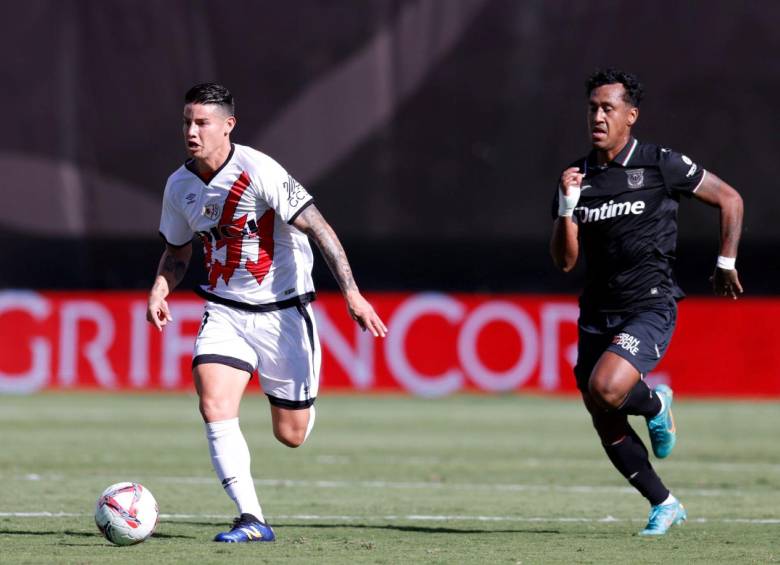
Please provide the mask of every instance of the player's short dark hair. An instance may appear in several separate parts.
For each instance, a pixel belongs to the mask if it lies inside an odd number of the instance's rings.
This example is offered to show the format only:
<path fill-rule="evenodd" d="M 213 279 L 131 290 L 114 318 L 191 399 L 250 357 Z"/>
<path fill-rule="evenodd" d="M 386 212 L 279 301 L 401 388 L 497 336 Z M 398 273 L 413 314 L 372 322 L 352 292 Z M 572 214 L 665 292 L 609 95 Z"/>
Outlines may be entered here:
<path fill-rule="evenodd" d="M 591 92 L 595 89 L 603 85 L 620 83 L 624 86 L 625 91 L 624 100 L 638 109 L 644 96 L 644 87 L 640 82 L 636 75 L 620 70 L 613 68 L 606 69 L 598 69 L 587 78 L 586 83 L 586 96 L 590 96 Z"/>
<path fill-rule="evenodd" d="M 217 83 L 211 82 L 196 85 L 189 89 L 185 95 L 185 104 L 193 103 L 202 104 L 215 104 L 220 106 L 230 115 L 235 115 L 235 104 L 233 96 L 226 87 Z"/>

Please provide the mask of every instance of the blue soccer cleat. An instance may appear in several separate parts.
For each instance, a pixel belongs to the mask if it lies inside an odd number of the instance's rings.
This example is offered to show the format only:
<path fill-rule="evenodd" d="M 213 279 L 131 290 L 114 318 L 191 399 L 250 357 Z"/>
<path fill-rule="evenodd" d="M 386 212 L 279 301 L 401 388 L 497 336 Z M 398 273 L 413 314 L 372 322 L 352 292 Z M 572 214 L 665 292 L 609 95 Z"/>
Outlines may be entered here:
<path fill-rule="evenodd" d="M 674 448 L 676 441 L 676 427 L 671 409 L 673 398 L 673 390 L 668 386 L 663 384 L 658 386 L 654 389 L 656 394 L 662 399 L 663 407 L 660 413 L 647 420 L 648 428 L 652 449 L 656 457 L 660 458 L 664 458 L 668 456 Z"/>
<path fill-rule="evenodd" d="M 275 535 L 271 527 L 250 514 L 241 514 L 240 518 L 236 518 L 230 531 L 217 534 L 213 541 L 219 542 L 234 543 L 257 542 L 271 542 L 275 540 Z"/>
<path fill-rule="evenodd" d="M 644 529 L 638 533 L 641 536 L 657 536 L 664 535 L 672 525 L 680 524 L 687 520 L 687 512 L 684 507 L 679 501 L 675 500 L 675 503 L 653 506 L 650 511 L 648 523 Z"/>

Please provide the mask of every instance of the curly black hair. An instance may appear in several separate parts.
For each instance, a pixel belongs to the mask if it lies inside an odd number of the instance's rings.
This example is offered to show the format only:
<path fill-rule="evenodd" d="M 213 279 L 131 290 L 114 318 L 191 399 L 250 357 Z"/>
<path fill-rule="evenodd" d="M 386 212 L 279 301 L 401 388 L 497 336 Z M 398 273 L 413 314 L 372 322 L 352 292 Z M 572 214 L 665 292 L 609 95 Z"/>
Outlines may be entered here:
<path fill-rule="evenodd" d="M 235 115 L 235 103 L 232 95 L 227 88 L 217 83 L 210 82 L 196 85 L 189 89 L 185 95 L 185 104 L 193 103 L 202 104 L 216 104 L 220 106 L 230 115 Z"/>
<path fill-rule="evenodd" d="M 636 75 L 620 70 L 613 68 L 598 69 L 588 77 L 585 83 L 586 89 L 586 96 L 589 96 L 594 89 L 604 85 L 618 83 L 623 84 L 625 91 L 624 100 L 638 109 L 644 96 L 644 88 Z"/>

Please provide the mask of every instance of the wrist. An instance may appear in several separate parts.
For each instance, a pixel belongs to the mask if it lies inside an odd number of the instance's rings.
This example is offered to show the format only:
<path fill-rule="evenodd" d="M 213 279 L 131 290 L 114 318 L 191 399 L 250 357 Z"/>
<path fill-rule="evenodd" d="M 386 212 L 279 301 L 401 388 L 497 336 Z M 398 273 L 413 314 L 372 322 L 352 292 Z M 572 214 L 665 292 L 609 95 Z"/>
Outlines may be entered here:
<path fill-rule="evenodd" d="M 580 196 L 580 188 L 574 184 L 567 187 L 568 193 L 567 195 L 559 185 L 558 212 L 558 217 L 572 217 Z"/>
<path fill-rule="evenodd" d="M 716 267 L 723 270 L 735 270 L 736 257 L 727 257 L 719 255 L 716 262 Z"/>

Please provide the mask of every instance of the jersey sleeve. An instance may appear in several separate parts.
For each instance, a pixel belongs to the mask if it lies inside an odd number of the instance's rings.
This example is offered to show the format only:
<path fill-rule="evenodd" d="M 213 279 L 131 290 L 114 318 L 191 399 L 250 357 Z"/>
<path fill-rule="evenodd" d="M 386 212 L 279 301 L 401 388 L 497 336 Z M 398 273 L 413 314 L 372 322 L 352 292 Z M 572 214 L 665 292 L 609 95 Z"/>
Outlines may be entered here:
<path fill-rule="evenodd" d="M 672 193 L 681 194 L 685 196 L 691 196 L 702 182 L 706 171 L 687 156 L 669 149 L 661 149 L 659 162 L 661 171 L 666 183 L 668 190 Z"/>
<path fill-rule="evenodd" d="M 304 187 L 293 178 L 281 165 L 269 158 L 268 162 L 261 175 L 256 175 L 253 180 L 256 181 L 261 196 L 285 223 L 292 223 L 299 214 L 308 206 L 313 203 L 313 198 Z"/>
<path fill-rule="evenodd" d="M 161 217 L 160 221 L 159 232 L 167 244 L 177 247 L 182 247 L 190 242 L 194 234 L 186 219 L 178 210 L 173 199 L 173 191 L 170 184 L 167 184 L 164 192 Z"/>

